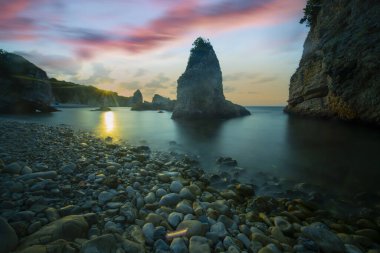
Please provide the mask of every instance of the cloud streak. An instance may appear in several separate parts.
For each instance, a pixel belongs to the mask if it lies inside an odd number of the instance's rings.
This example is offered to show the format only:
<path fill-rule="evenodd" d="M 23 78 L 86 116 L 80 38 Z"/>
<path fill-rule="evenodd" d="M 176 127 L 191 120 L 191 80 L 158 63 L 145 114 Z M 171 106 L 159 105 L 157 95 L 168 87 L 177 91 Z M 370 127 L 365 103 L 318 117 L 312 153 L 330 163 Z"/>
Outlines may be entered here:
<path fill-rule="evenodd" d="M 42 36 L 63 44 L 69 44 L 80 58 L 89 59 L 99 51 L 104 50 L 124 50 L 131 53 L 140 53 L 155 49 L 186 36 L 190 33 L 202 29 L 217 30 L 221 32 L 247 26 L 258 26 L 276 24 L 287 20 L 302 8 L 304 4 L 303 0 L 286 1 L 278 0 L 261 1 L 257 0 L 226 0 L 208 3 L 198 0 L 160 1 L 152 1 L 156 4 L 164 4 L 168 7 L 162 14 L 139 26 L 134 27 L 124 24 L 115 24 L 107 30 L 74 27 L 65 23 L 57 25 L 55 20 L 49 15 L 43 16 L 39 22 L 25 14 L 32 12 L 43 4 L 68 4 L 57 0 L 46 2 L 39 0 L 32 1 L 26 0 L 14 0 L 10 1 L 0 0 L 3 6 L 0 12 L 0 40 L 30 40 Z M 47 31 L 42 32 L 39 23 L 47 23 L 44 27 Z M 117 0 L 114 4 L 114 8 L 118 9 Z"/>
<path fill-rule="evenodd" d="M 5 0 L 0 0 L 0 40 L 7 40 L 26 41 L 34 39 L 38 37 L 40 31 L 43 29 L 41 25 L 39 25 L 35 18 L 27 15 L 21 15 L 25 12 L 33 8 L 33 6 L 42 4 L 46 0 L 11 0 L 13 1 Z"/>

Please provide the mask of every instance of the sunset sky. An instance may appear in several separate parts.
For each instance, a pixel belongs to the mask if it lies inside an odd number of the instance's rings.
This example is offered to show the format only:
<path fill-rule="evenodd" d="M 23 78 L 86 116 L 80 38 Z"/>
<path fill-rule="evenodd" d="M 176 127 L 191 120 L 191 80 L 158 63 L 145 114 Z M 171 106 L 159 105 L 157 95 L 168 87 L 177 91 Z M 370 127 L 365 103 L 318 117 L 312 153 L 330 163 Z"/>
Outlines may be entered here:
<path fill-rule="evenodd" d="M 225 97 L 231 101 L 245 105 L 284 105 L 287 101 L 289 80 L 297 67 L 302 53 L 302 46 L 309 28 L 299 24 L 306 0 L 117 0 L 108 1 L 104 0 L 0 0 L 0 48 L 21 55 L 46 71 L 50 77 L 115 91 L 122 95 L 130 96 L 138 88 L 142 91 L 145 100 L 150 101 L 154 93 L 173 98 L 176 97 L 176 81 L 185 69 L 193 41 L 200 36 L 209 39 L 218 57 L 222 69 Z"/>

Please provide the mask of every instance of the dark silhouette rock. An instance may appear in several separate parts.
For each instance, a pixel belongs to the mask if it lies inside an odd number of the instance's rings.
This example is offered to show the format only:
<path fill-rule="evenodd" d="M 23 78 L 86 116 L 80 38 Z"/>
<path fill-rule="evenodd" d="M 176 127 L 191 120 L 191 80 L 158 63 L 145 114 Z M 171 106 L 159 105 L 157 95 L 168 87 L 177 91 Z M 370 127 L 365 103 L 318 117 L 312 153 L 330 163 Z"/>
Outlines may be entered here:
<path fill-rule="evenodd" d="M 288 104 L 284 111 L 296 114 L 361 121 L 380 125 L 380 62 L 379 58 L 380 52 L 380 29 L 379 22 L 380 2 L 376 1 L 345 0 L 339 1 L 333 1 L 321 0 L 319 5 L 314 6 L 315 10 L 309 11 L 314 15 L 310 18 L 310 30 L 305 42 L 303 54 L 298 68 L 290 80 L 289 97 Z"/>
<path fill-rule="evenodd" d="M 185 72 L 178 78 L 177 95 L 177 101 L 172 116 L 173 119 L 188 118 L 186 119 L 203 118 L 230 118 L 250 115 L 249 111 L 243 107 L 235 104 L 225 99 L 223 91 L 222 78 L 222 73 L 220 67 L 219 62 L 211 44 L 202 38 L 197 38 L 193 44 L 187 66 Z"/>
<path fill-rule="evenodd" d="M 41 112 L 50 112 L 57 110 L 50 105 L 53 100 L 52 92 L 49 80 L 45 72 L 21 56 L 0 50 L 0 113 L 28 113 L 40 111 Z"/>

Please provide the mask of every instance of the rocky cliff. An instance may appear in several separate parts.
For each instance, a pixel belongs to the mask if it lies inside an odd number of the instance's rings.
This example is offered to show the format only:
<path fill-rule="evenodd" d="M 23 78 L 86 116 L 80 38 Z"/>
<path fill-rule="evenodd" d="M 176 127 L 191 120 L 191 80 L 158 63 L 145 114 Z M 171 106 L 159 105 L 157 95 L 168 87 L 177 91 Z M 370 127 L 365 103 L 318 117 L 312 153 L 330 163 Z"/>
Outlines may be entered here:
<path fill-rule="evenodd" d="M 220 67 L 219 62 L 211 44 L 202 38 L 197 38 L 193 44 L 187 66 L 185 72 L 178 78 L 177 95 L 177 101 L 172 116 L 173 119 L 184 118 L 229 118 L 250 115 L 249 111 L 242 106 L 236 105 L 225 99 L 223 91 L 222 74 Z"/>
<path fill-rule="evenodd" d="M 305 42 L 303 54 L 298 68 L 290 81 L 288 106 L 284 110 L 291 113 L 325 117 L 331 117 L 349 120 L 357 120 L 370 123 L 380 124 L 380 20 L 379 16 L 380 10 L 380 1 L 344 0 L 327 0 L 313 1 L 309 0 L 308 4 L 313 2 L 317 4 L 307 6 L 314 9 L 310 18 L 310 30 Z"/>
<path fill-rule="evenodd" d="M 39 111 L 44 112 L 54 111 L 55 109 L 49 106 L 53 99 L 50 83 L 48 77 L 44 71 L 20 56 L 0 50 L 0 113 L 26 113 Z"/>
<path fill-rule="evenodd" d="M 108 107 L 113 106 L 133 106 L 132 98 L 128 97 L 119 96 L 116 92 L 99 89 L 93 86 L 82 85 L 74 83 L 56 80 L 55 78 L 51 78 L 50 81 L 52 88 L 55 102 L 59 103 L 80 104 L 92 106 L 104 106 Z"/>
<path fill-rule="evenodd" d="M 50 81 L 52 88 L 53 94 L 56 102 L 61 103 L 80 104 L 92 106 L 103 106 L 107 107 L 128 106 L 134 106 L 134 98 L 128 97 L 120 96 L 115 92 L 99 89 L 93 86 L 81 85 L 69 82 L 56 80 L 55 78 L 51 78 Z"/>

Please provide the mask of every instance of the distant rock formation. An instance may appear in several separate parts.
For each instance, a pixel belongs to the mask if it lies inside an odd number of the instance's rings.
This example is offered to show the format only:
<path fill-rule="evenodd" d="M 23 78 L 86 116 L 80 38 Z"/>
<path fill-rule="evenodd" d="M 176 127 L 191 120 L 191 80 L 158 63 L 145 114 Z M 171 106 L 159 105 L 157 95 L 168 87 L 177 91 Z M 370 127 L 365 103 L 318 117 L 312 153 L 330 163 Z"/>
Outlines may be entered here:
<path fill-rule="evenodd" d="M 171 100 L 170 98 L 164 97 L 158 94 L 155 94 L 153 97 L 152 102 L 153 106 L 157 108 L 157 110 L 160 110 L 173 111 L 176 101 L 177 100 Z"/>
<path fill-rule="evenodd" d="M 143 97 L 141 92 L 139 89 L 135 91 L 132 98 L 131 102 L 131 106 L 136 106 L 134 105 L 142 104 L 143 102 Z"/>
<path fill-rule="evenodd" d="M 104 112 L 111 111 L 111 108 L 102 106 L 101 107 L 91 110 L 94 111 L 103 111 Z"/>
<path fill-rule="evenodd" d="M 53 96 L 49 80 L 45 72 L 21 56 L 0 50 L 0 113 L 30 113 L 38 111 L 43 112 L 50 112 L 57 110 L 49 105 L 53 100 Z"/>
<path fill-rule="evenodd" d="M 290 80 L 288 107 L 284 110 L 290 113 L 350 120 L 356 120 L 380 125 L 380 27 L 379 23 L 380 1 L 344 0 L 338 1 L 326 0 L 308 1 L 309 9 L 310 30 L 305 42 L 303 54 L 298 68 Z M 312 2 L 320 3 L 314 6 Z"/>
<path fill-rule="evenodd" d="M 132 108 L 132 110 L 140 111 L 147 110 L 160 110 L 173 111 L 176 101 L 174 100 L 169 99 L 157 94 L 155 94 L 152 99 L 152 102 L 150 102 L 144 101 L 143 103 L 135 104 Z"/>
<path fill-rule="evenodd" d="M 187 66 L 185 72 L 178 78 L 177 95 L 177 101 L 172 116 L 173 120 L 183 118 L 189 119 L 204 118 L 230 118 L 250 115 L 249 111 L 243 107 L 235 104 L 225 99 L 223 92 L 222 78 L 222 74 L 217 57 L 210 42 L 202 38 L 197 38 L 193 44 Z"/>

